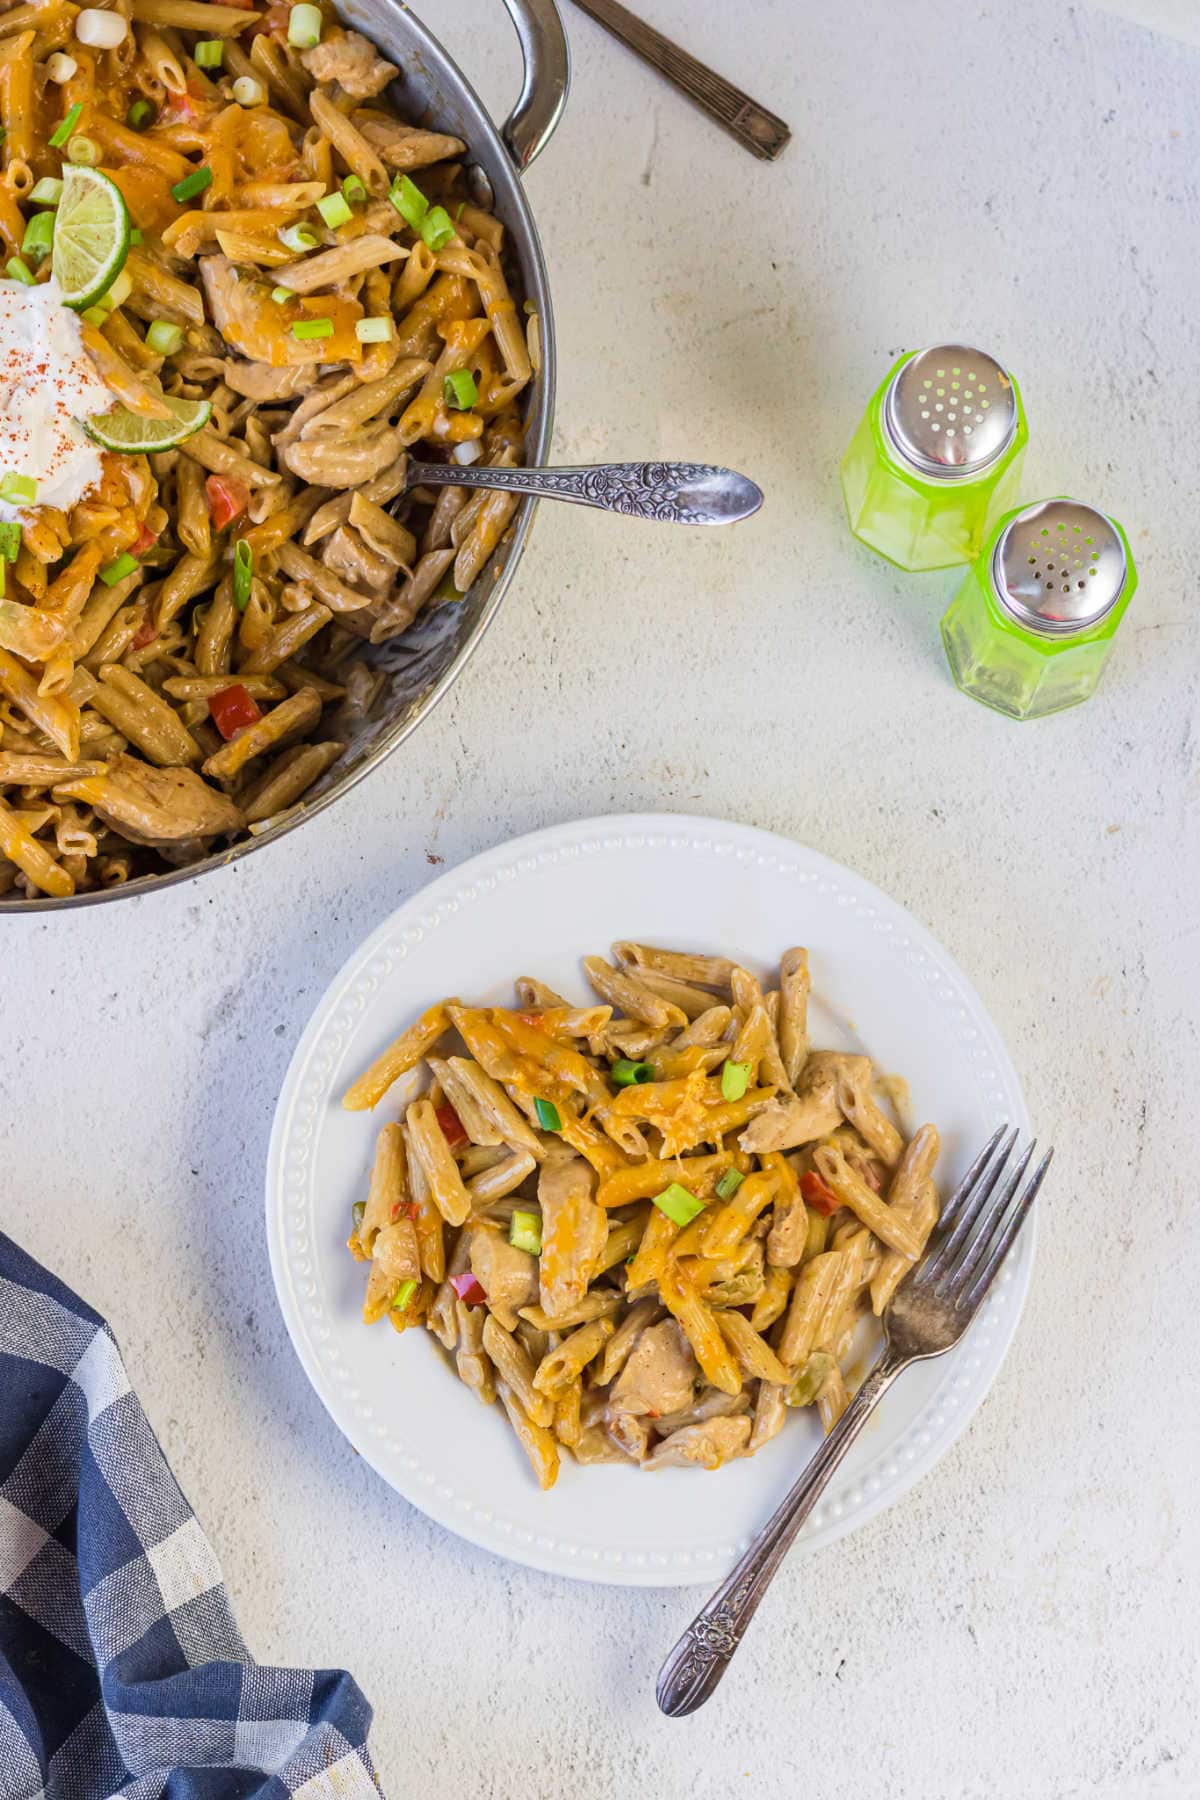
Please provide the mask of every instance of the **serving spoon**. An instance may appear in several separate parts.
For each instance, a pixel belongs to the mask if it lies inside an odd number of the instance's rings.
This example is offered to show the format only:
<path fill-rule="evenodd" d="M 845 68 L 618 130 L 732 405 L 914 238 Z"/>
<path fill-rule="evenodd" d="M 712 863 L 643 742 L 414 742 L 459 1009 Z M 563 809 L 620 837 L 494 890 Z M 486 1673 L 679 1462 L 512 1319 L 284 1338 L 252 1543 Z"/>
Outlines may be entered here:
<path fill-rule="evenodd" d="M 753 515 L 763 503 L 762 491 L 750 478 L 723 467 L 683 462 L 618 463 L 554 468 L 497 467 L 482 465 L 431 464 L 409 461 L 405 477 L 405 492 L 415 487 L 457 486 L 508 491 L 537 498 L 559 499 L 633 517 L 691 525 L 732 524 Z"/>

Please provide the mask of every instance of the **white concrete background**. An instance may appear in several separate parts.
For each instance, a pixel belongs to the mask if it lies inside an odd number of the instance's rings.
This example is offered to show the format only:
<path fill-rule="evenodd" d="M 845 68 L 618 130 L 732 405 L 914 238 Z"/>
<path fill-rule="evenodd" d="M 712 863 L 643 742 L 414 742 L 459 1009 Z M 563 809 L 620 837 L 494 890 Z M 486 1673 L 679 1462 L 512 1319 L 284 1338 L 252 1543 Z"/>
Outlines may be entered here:
<path fill-rule="evenodd" d="M 730 535 L 685 534 L 546 506 L 508 605 L 454 694 L 385 769 L 300 834 L 200 886 L 65 918 L 4 920 L 0 1222 L 109 1316 L 176 1470 L 219 1550 L 247 1639 L 259 1658 L 351 1667 L 376 1707 L 375 1748 L 390 1795 L 530 1800 L 734 1795 L 1028 1800 L 1200 1794 L 1195 1270 L 1199 801 L 1195 462 L 1200 54 L 1106 14 L 1049 0 L 644 2 L 645 14 L 788 117 L 796 138 L 778 166 L 755 164 L 568 6 L 576 83 L 561 135 L 529 178 L 556 296 L 562 360 L 557 448 L 563 459 L 683 454 L 753 471 L 770 497 L 761 517 Z M 512 834 L 570 816 L 652 807 L 704 811 L 787 831 L 858 868 L 916 911 L 971 974 L 1008 1039 L 1041 1128 L 1059 1144 L 1030 1307 L 1005 1371 L 971 1431 L 917 1492 L 853 1539 L 782 1573 L 721 1694 L 692 1721 L 664 1722 L 652 1703 L 654 1671 L 698 1595 L 578 1586 L 510 1567 L 451 1538 L 393 1496 L 339 1438 L 304 1381 L 275 1309 L 262 1227 L 262 1174 L 274 1097 L 293 1045 L 325 981 L 364 934 L 431 872 Z M 1019 372 L 1033 425 L 1026 491 L 1092 497 L 1128 524 L 1143 579 L 1098 697 L 1059 719 L 1017 727 L 959 697 L 943 670 L 936 624 L 955 577 L 903 578 L 854 544 L 841 518 L 835 463 L 868 394 L 901 347 L 959 334 L 993 348 Z M 499 114 L 518 87 L 516 45 L 494 0 L 444 0 L 431 21 Z"/>

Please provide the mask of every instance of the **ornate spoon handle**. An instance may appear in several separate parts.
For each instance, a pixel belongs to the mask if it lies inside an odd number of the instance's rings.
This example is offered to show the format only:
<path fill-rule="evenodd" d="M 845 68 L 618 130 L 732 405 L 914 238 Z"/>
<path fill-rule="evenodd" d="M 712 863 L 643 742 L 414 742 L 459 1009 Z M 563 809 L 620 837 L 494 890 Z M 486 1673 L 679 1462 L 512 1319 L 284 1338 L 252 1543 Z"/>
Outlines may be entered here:
<path fill-rule="evenodd" d="M 663 1664 L 655 1692 L 661 1711 L 673 1717 L 695 1712 L 716 1689 L 777 1569 L 830 1478 L 881 1397 L 907 1362 L 886 1351 L 864 1382 L 840 1420 L 737 1565 L 685 1631 Z"/>
<path fill-rule="evenodd" d="M 745 476 L 724 468 L 692 463 L 651 462 L 552 468 L 507 468 L 409 463 L 405 486 L 456 486 L 501 489 L 540 498 L 560 499 L 630 516 L 652 520 L 695 525 L 732 523 L 752 515 L 762 505 L 762 491 Z"/>

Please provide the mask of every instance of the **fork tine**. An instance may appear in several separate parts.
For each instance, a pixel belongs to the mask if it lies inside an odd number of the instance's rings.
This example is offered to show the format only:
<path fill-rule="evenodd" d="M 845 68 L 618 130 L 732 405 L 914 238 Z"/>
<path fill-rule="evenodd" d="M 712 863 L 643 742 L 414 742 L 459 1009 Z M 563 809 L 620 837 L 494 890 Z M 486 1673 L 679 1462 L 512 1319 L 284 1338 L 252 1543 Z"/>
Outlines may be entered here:
<path fill-rule="evenodd" d="M 1024 1192 L 1009 1215 L 983 1266 L 974 1276 L 968 1289 L 956 1301 L 957 1306 L 973 1313 L 981 1303 L 1030 1211 L 1054 1155 L 1052 1146 L 1047 1151 L 1036 1168 Z"/>
<path fill-rule="evenodd" d="M 957 1212 L 969 1193 L 1008 1127 L 1007 1121 L 998 1127 L 971 1165 L 941 1211 L 939 1223 L 943 1230 L 948 1230 Z"/>
<path fill-rule="evenodd" d="M 943 1273 L 954 1259 L 1005 1168 L 1018 1134 L 1015 1127 L 1001 1145 L 994 1161 L 983 1169 L 957 1219 L 921 1269 L 922 1280 L 926 1283 L 940 1283 Z"/>
<path fill-rule="evenodd" d="M 1028 1167 L 1036 1147 L 1036 1140 L 1032 1140 L 999 1187 L 978 1220 L 977 1227 L 963 1244 L 938 1283 L 942 1290 L 952 1294 L 964 1291 L 972 1275 L 983 1259 L 1002 1224 L 1009 1204 Z"/>

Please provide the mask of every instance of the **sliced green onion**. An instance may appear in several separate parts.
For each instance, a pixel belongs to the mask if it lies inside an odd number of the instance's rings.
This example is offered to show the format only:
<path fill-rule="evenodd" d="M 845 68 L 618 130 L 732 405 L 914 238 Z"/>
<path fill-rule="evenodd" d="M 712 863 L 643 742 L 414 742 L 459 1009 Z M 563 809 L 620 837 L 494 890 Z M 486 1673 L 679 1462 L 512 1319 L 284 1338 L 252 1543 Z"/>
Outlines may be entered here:
<path fill-rule="evenodd" d="M 558 1110 L 553 1103 L 539 1097 L 534 1099 L 534 1108 L 538 1123 L 543 1130 L 556 1132 L 561 1130 L 561 1120 Z"/>
<path fill-rule="evenodd" d="M 184 341 L 184 330 L 177 324 L 164 321 L 155 321 L 150 326 L 146 335 L 146 342 L 149 348 L 157 354 L 169 356 L 175 353 Z"/>
<path fill-rule="evenodd" d="M 172 197 L 181 204 L 191 199 L 202 192 L 212 183 L 213 177 L 211 168 L 203 164 L 171 187 Z"/>
<path fill-rule="evenodd" d="M 479 397 L 476 383 L 470 369 L 458 369 L 447 374 L 444 379 L 444 396 L 447 406 L 460 410 L 470 410 L 477 402 Z"/>
<path fill-rule="evenodd" d="M 31 191 L 29 198 L 32 203 L 57 207 L 63 190 L 63 182 L 60 178 L 44 177 L 39 180 Z"/>
<path fill-rule="evenodd" d="M 419 1285 L 418 1279 L 409 1278 L 401 1283 L 391 1304 L 391 1310 L 398 1312 L 402 1312 L 406 1310 Z"/>
<path fill-rule="evenodd" d="M 302 49 L 314 48 L 321 41 L 322 31 L 322 16 L 318 6 L 303 1 L 293 6 L 288 19 L 287 40 L 291 46 Z"/>
<path fill-rule="evenodd" d="M 351 174 L 344 179 L 341 184 L 341 190 L 347 202 L 353 205 L 364 204 L 367 199 L 367 189 L 361 178 L 355 174 Z"/>
<path fill-rule="evenodd" d="M 234 550 L 233 596 L 235 605 L 239 611 L 244 611 L 249 601 L 254 571 L 254 558 L 252 546 L 245 539 L 239 539 Z"/>
<path fill-rule="evenodd" d="M 300 253 L 316 248 L 320 240 L 311 228 L 301 224 L 294 224 L 280 229 L 277 234 L 281 243 L 287 248 Z"/>
<path fill-rule="evenodd" d="M 281 285 L 273 288 L 270 297 L 273 302 L 280 305 L 295 297 L 295 291 Z"/>
<path fill-rule="evenodd" d="M 6 272 L 10 278 L 29 286 L 36 285 L 35 277 L 25 262 L 19 257 L 14 256 L 8 260 L 5 266 Z"/>
<path fill-rule="evenodd" d="M 63 148 L 69 140 L 82 113 L 82 103 L 75 103 L 69 109 L 62 120 L 49 139 L 50 146 L 59 149 Z"/>
<path fill-rule="evenodd" d="M 109 564 L 99 570 L 99 577 L 107 586 L 112 587 L 129 575 L 137 571 L 140 566 L 138 558 L 126 552 Z"/>
<path fill-rule="evenodd" d="M 49 211 L 36 215 L 28 221 L 22 240 L 21 249 L 23 255 L 32 255 L 40 260 L 49 253 L 52 245 L 55 215 Z"/>
<path fill-rule="evenodd" d="M 13 504 L 32 504 L 37 500 L 37 482 L 33 479 L 12 471 L 7 471 L 0 478 L 0 500 Z"/>
<path fill-rule="evenodd" d="M 327 226 L 331 229 L 335 229 L 349 222 L 354 217 L 351 208 L 342 193 L 332 193 L 324 196 L 316 202 L 316 208 Z"/>
<path fill-rule="evenodd" d="M 0 522 L 0 556 L 6 564 L 16 562 L 21 547 L 22 529 L 19 523 L 15 521 Z"/>
<path fill-rule="evenodd" d="M 361 1201 L 356 1201 L 352 1207 L 352 1215 L 356 1231 L 361 1227 L 365 1213 L 365 1202 Z"/>
<path fill-rule="evenodd" d="M 743 1174 L 735 1168 L 731 1167 L 724 1172 L 717 1183 L 715 1189 L 716 1196 L 722 1200 L 728 1200 L 737 1192 L 745 1178 Z"/>
<path fill-rule="evenodd" d="M 813 1351 L 797 1376 L 785 1398 L 785 1403 L 790 1407 L 800 1407 L 814 1403 L 836 1366 L 834 1357 L 829 1352 Z"/>
<path fill-rule="evenodd" d="M 362 343 L 388 342 L 394 337 L 394 323 L 391 316 L 371 316 L 356 321 L 355 330 L 356 338 Z"/>
<path fill-rule="evenodd" d="M 655 1072 L 652 1064 L 647 1061 L 637 1061 L 621 1058 L 613 1064 L 610 1073 L 614 1085 L 621 1087 L 643 1084 L 653 1080 Z"/>
<path fill-rule="evenodd" d="M 684 1227 L 704 1209 L 704 1204 L 679 1183 L 671 1183 L 662 1193 L 653 1198 L 653 1204 L 678 1226 Z"/>
<path fill-rule="evenodd" d="M 721 1080 L 721 1089 L 724 1100 L 734 1102 L 744 1097 L 750 1084 L 751 1064 L 728 1061 L 723 1066 Z"/>
<path fill-rule="evenodd" d="M 456 234 L 454 225 L 445 209 L 440 206 L 434 206 L 426 213 L 419 226 L 419 234 L 431 251 L 438 251 L 451 241 Z"/>
<path fill-rule="evenodd" d="M 144 98 L 139 98 L 132 103 L 127 111 L 126 122 L 129 127 L 136 131 L 141 131 L 147 128 L 156 115 L 156 110 L 152 103 Z"/>
<path fill-rule="evenodd" d="M 454 219 L 456 223 L 460 221 L 467 202 L 461 201 L 455 210 Z"/>
<path fill-rule="evenodd" d="M 535 1256 L 540 1255 L 542 1247 L 542 1224 L 540 1212 L 515 1210 L 512 1215 L 509 1231 L 509 1241 L 512 1246 Z"/>
<path fill-rule="evenodd" d="M 88 308 L 80 315 L 84 321 L 99 328 L 107 323 L 111 309 L 101 303 Z"/>
<path fill-rule="evenodd" d="M 132 279 L 124 267 L 119 272 L 109 289 L 102 298 L 104 304 L 109 311 L 124 304 L 132 292 Z"/>
<path fill-rule="evenodd" d="M 133 246 L 140 246 L 143 241 L 143 232 L 135 226 L 130 228 L 130 244 Z"/>
<path fill-rule="evenodd" d="M 223 63 L 224 43 L 221 39 L 199 40 L 194 46 L 193 57 L 197 67 L 204 69 L 220 69 Z"/>
<path fill-rule="evenodd" d="M 100 161 L 101 151 L 95 140 L 83 134 L 75 134 L 67 144 L 65 153 L 68 161 L 79 166 L 94 167 Z"/>
<path fill-rule="evenodd" d="M 330 317 L 301 320 L 293 322 L 291 329 L 293 337 L 301 341 L 327 338 L 334 334 L 334 322 Z"/>
<path fill-rule="evenodd" d="M 389 198 L 394 207 L 414 230 L 418 231 L 429 210 L 429 202 L 409 176 L 405 175 L 391 185 Z"/>
<path fill-rule="evenodd" d="M 239 106 L 246 108 L 258 105 L 266 100 L 266 91 L 264 85 L 252 76 L 239 76 L 233 83 L 232 94 L 235 101 Z"/>

